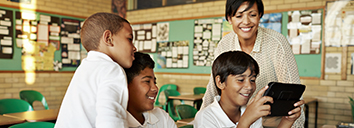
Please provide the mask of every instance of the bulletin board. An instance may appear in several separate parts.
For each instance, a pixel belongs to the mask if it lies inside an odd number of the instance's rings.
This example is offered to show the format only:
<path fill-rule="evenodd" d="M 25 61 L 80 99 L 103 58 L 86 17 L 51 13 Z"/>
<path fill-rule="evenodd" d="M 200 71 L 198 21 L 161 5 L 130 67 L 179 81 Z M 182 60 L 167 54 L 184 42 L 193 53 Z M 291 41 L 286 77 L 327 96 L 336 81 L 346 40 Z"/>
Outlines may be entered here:
<path fill-rule="evenodd" d="M 11 46 L 12 52 L 11 57 L 5 57 L 0 54 L 0 70 L 5 71 L 22 71 L 28 67 L 35 68 L 30 70 L 43 71 L 53 71 L 53 69 L 48 67 L 53 66 L 53 61 L 62 61 L 61 53 L 62 49 L 59 41 L 61 40 L 60 33 L 61 29 L 60 26 L 63 19 L 70 19 L 80 21 L 84 21 L 84 19 L 74 17 L 30 11 L 15 9 L 14 8 L 0 7 L 0 12 L 1 16 L 0 19 L 5 24 L 0 24 L 0 34 L 1 48 L 7 47 Z M 59 71 L 75 71 L 77 67 L 64 67 Z M 36 46 L 32 49 L 28 48 L 23 50 L 23 45 L 27 45 Z M 6 34 L 4 30 L 9 29 L 9 34 Z M 49 61 L 48 56 L 53 56 Z M 8 20 L 10 20 L 11 25 L 9 26 Z M 8 51 L 4 53 L 10 53 L 10 50 L 6 50 Z M 5 12 L 2 10 L 6 10 L 6 14 L 2 14 Z M 23 60 L 28 60 L 25 64 Z M 26 39 L 23 37 L 28 37 Z"/>

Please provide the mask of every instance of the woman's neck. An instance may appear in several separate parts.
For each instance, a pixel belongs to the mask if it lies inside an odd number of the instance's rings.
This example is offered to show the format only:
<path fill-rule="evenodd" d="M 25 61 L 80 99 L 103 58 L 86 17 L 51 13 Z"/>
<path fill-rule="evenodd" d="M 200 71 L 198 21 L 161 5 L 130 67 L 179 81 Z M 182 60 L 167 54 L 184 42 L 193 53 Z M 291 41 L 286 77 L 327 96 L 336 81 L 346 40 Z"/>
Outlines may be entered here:
<path fill-rule="evenodd" d="M 139 112 L 137 111 L 131 110 L 128 108 L 129 113 L 141 124 L 143 125 L 145 121 L 145 119 L 143 115 L 143 112 Z"/>
<path fill-rule="evenodd" d="M 241 106 L 233 106 L 229 104 L 231 103 L 226 103 L 222 100 L 220 100 L 219 103 L 222 109 L 231 121 L 236 124 L 239 120 L 241 116 L 241 109 L 240 111 Z"/>
<path fill-rule="evenodd" d="M 245 53 L 250 54 L 252 51 L 254 47 L 256 41 L 257 35 L 256 37 L 257 33 L 253 38 L 247 39 L 239 38 L 239 43 L 242 51 L 247 52 Z"/>

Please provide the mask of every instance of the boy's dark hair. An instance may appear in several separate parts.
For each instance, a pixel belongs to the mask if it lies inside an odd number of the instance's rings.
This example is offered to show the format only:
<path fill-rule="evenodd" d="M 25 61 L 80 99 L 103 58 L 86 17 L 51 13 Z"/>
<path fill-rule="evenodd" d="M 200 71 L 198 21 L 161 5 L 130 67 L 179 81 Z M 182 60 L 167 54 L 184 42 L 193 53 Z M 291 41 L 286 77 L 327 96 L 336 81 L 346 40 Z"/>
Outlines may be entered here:
<path fill-rule="evenodd" d="M 80 33 L 81 37 L 81 41 L 84 47 L 87 51 L 93 50 L 97 50 L 100 42 L 100 39 L 104 31 L 108 30 L 112 32 L 113 36 L 115 34 L 123 28 L 123 22 L 129 23 L 127 20 L 114 13 L 110 13 L 100 12 L 101 13 L 96 13 L 92 15 L 85 20 Z"/>
<path fill-rule="evenodd" d="M 231 75 L 236 75 L 244 73 L 248 68 L 250 69 L 252 74 L 255 73 L 256 77 L 259 73 L 259 67 L 257 63 L 251 56 L 246 53 L 242 51 L 229 51 L 221 54 L 214 60 L 212 67 L 212 72 L 215 86 L 219 95 L 221 95 L 221 90 L 217 87 L 215 79 L 215 77 L 219 75 L 221 83 L 225 82 L 228 76 Z"/>
<path fill-rule="evenodd" d="M 128 83 L 132 82 L 133 78 L 138 75 L 140 74 L 140 72 L 146 68 L 150 68 L 153 69 L 155 64 L 153 60 L 151 59 L 150 55 L 143 53 L 139 52 L 135 52 L 134 54 L 135 60 L 132 62 L 132 66 L 130 68 L 126 68 L 124 69 L 126 73 L 128 81 Z"/>
<path fill-rule="evenodd" d="M 264 6 L 262 0 L 227 0 L 226 4 L 225 13 L 225 17 L 228 22 L 228 17 L 232 17 L 235 16 L 236 13 L 238 8 L 243 4 L 241 3 L 248 2 L 248 7 L 243 11 L 246 11 L 250 9 L 256 2 L 259 13 L 261 19 L 262 15 L 263 17 L 264 11 Z"/>

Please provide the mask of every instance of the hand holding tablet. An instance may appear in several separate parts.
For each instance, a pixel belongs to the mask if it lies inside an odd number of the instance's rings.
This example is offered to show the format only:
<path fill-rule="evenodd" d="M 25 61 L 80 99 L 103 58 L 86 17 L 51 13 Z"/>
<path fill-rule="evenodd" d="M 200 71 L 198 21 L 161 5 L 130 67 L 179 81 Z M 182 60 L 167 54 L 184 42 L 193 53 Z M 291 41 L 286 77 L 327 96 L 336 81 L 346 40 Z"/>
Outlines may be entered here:
<path fill-rule="evenodd" d="M 295 108 L 294 105 L 296 102 L 300 101 L 300 99 L 306 87 L 305 85 L 299 84 L 293 84 L 274 82 L 270 82 L 268 85 L 269 87 L 263 95 L 264 96 L 269 96 L 273 98 L 273 103 L 265 103 L 271 105 L 271 114 L 267 115 L 270 116 L 291 116 L 287 113 Z"/>

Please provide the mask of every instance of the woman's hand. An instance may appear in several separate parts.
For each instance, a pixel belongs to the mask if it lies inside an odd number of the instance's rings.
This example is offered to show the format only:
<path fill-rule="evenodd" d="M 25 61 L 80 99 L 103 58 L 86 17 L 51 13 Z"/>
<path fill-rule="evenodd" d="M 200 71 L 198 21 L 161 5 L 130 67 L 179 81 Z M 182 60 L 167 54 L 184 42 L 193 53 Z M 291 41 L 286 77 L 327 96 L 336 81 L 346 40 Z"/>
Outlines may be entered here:
<path fill-rule="evenodd" d="M 267 102 L 273 103 L 273 98 L 268 96 L 262 96 L 264 93 L 268 88 L 268 86 L 266 86 L 258 92 L 255 97 L 251 99 L 251 100 L 247 106 L 245 111 L 241 117 L 238 125 L 244 125 L 242 124 L 248 125 L 248 124 L 250 125 L 261 117 L 269 115 L 270 113 L 271 108 L 269 104 L 264 104 Z"/>

